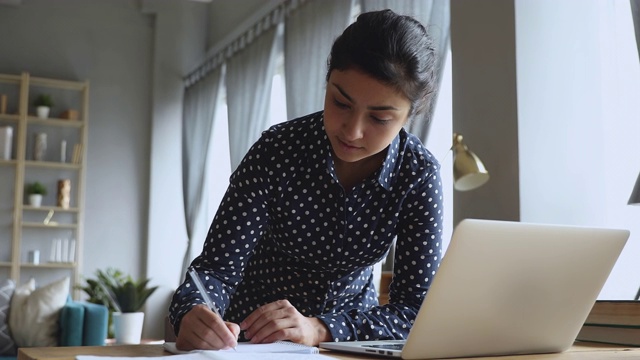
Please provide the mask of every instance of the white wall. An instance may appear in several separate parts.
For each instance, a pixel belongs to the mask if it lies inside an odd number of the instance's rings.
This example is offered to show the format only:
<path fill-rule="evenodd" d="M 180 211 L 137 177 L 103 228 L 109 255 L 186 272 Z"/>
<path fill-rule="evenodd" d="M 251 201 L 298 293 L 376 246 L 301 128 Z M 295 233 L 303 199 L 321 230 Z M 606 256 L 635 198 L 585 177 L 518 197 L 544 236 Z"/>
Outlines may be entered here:
<path fill-rule="evenodd" d="M 181 138 L 183 84 L 182 77 L 197 66 L 204 55 L 206 42 L 207 4 L 193 1 L 150 0 L 143 3 L 143 11 L 155 13 L 155 27 L 153 77 L 153 101 L 152 110 L 150 174 L 149 198 L 148 241 L 146 249 L 146 275 L 152 278 L 151 284 L 159 286 L 158 290 L 149 300 L 146 307 L 146 313 L 151 315 L 145 317 L 144 336 L 152 338 L 164 338 L 164 319 L 167 314 L 171 295 L 181 281 L 183 255 L 186 250 L 187 239 L 183 208 L 182 185 Z"/>
<path fill-rule="evenodd" d="M 229 39 L 229 37 L 234 38 L 247 29 L 247 25 L 252 25 L 276 6 L 281 0 L 217 0 L 212 2 L 209 8 L 209 13 L 210 19 L 207 45 L 207 49 L 212 49 Z"/>
<path fill-rule="evenodd" d="M 453 104 L 454 131 L 463 132 L 473 150 L 480 155 L 492 175 L 488 184 L 472 192 L 455 194 L 454 222 L 469 217 L 631 229 L 629 241 L 600 295 L 600 299 L 632 299 L 640 285 L 640 263 L 636 260 L 640 249 L 640 207 L 626 205 L 640 167 L 636 138 L 640 131 L 637 106 L 640 95 L 640 73 L 637 49 L 625 50 L 623 45 L 630 42 L 635 46 L 630 18 L 618 19 L 613 16 L 630 3 L 626 0 L 488 0 L 480 2 L 469 0 L 452 0 Z"/>
<path fill-rule="evenodd" d="M 517 102 L 515 22 L 512 0 L 451 0 L 451 36 L 453 92 L 453 131 L 464 135 L 465 142 L 473 152 L 479 156 L 490 173 L 490 181 L 481 187 L 472 191 L 454 193 L 454 224 L 465 218 L 519 220 L 519 176 Z"/>
<path fill-rule="evenodd" d="M 144 337 L 163 337 L 162 321 L 167 312 L 169 295 L 178 284 L 181 261 L 181 247 L 186 241 L 182 210 L 180 147 L 182 87 L 182 76 L 195 67 L 205 51 L 208 4 L 194 1 L 170 0 L 137 1 L 133 0 L 25 0 L 16 6 L 0 6 L 0 72 L 18 74 L 26 70 L 34 76 L 90 81 L 89 140 L 87 160 L 84 265 L 80 271 L 83 276 L 92 276 L 96 269 L 115 267 L 137 278 L 144 276 L 152 277 L 151 285 L 161 286 L 147 304 Z"/>
<path fill-rule="evenodd" d="M 90 80 L 89 127 L 89 145 L 87 149 L 86 200 L 84 263 L 81 274 L 89 276 L 97 269 L 115 266 L 137 277 L 141 271 L 140 262 L 146 231 L 150 114 L 153 23 L 152 17 L 140 13 L 135 1 L 66 1 L 26 0 L 17 6 L 0 6 L 0 72 L 19 74 L 25 70 L 35 76 L 74 80 Z"/>

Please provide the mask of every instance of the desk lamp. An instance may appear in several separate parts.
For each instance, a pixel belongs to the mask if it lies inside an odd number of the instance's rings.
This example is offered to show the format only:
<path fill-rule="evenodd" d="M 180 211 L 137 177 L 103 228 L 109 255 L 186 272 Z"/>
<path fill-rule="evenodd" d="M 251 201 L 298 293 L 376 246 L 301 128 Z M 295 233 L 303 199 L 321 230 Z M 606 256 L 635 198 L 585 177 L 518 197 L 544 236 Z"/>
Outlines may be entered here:
<path fill-rule="evenodd" d="M 480 187 L 489 180 L 489 174 L 482 162 L 474 153 L 470 151 L 463 141 L 463 135 L 454 132 L 453 137 L 453 147 L 452 145 L 453 156 L 454 188 L 459 191 L 468 191 Z"/>

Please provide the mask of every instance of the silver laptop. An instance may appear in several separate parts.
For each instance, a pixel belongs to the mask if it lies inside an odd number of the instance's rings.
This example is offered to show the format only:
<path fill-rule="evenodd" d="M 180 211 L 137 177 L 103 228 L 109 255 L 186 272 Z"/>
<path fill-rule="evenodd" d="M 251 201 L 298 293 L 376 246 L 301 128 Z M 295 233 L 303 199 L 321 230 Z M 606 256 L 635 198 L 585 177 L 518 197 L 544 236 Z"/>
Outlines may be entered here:
<path fill-rule="evenodd" d="M 320 348 L 409 359 L 424 359 L 563 352 L 572 345 L 628 238 L 630 231 L 624 230 L 467 219 L 462 221 L 456 228 L 448 248 L 406 341 L 362 341 L 321 343 Z"/>

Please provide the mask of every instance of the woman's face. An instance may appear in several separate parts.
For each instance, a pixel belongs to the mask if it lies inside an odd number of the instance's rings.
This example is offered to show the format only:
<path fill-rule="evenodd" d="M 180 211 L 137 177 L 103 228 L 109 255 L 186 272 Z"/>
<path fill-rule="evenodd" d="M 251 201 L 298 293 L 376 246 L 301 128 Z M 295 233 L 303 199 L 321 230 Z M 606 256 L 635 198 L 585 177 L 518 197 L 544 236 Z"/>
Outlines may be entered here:
<path fill-rule="evenodd" d="M 359 161 L 379 153 L 385 149 L 397 135 L 402 127 L 407 121 L 410 108 L 410 102 L 404 95 L 357 69 L 344 70 L 346 71 L 332 70 L 327 86 L 324 108 L 324 126 L 335 155 L 341 160 L 350 163 Z"/>

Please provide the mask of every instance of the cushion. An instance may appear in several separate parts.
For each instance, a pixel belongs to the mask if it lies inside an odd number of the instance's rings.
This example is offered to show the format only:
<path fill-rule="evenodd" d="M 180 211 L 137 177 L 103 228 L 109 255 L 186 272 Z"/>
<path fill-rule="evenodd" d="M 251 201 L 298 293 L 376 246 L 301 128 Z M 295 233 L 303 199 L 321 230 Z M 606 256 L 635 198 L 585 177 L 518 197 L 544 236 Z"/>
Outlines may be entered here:
<path fill-rule="evenodd" d="M 59 346 L 82 346 L 82 338 L 85 309 L 79 302 L 68 301 L 62 310 L 60 318 L 60 327 Z"/>
<path fill-rule="evenodd" d="M 0 286 L 0 356 L 11 356 L 16 354 L 15 344 L 11 336 L 8 324 L 10 302 L 15 289 L 15 285 L 12 280 L 8 279 Z"/>
<path fill-rule="evenodd" d="M 92 303 L 83 303 L 85 310 L 84 328 L 83 337 L 83 345 L 88 346 L 104 345 L 107 335 L 109 312 L 106 306 Z"/>
<path fill-rule="evenodd" d="M 42 287 L 35 289 L 35 282 L 32 278 L 28 283 L 17 287 L 11 301 L 11 308 L 9 320 L 9 325 L 14 341 L 18 347 L 28 347 L 57 346 L 58 342 L 57 338 L 59 326 L 58 322 L 61 310 L 67 301 L 70 279 L 67 277 Z"/>

